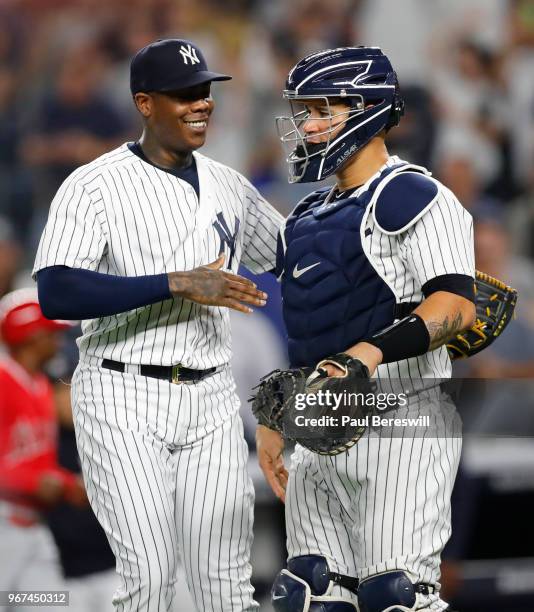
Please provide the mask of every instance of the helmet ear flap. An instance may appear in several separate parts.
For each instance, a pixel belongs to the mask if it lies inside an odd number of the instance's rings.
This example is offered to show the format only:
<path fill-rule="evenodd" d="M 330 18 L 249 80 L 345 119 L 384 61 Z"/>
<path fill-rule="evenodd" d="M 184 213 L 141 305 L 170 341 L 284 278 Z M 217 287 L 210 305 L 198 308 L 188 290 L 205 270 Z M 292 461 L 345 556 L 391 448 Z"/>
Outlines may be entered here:
<path fill-rule="evenodd" d="M 404 114 L 405 108 L 405 104 L 403 99 L 397 86 L 395 93 L 391 111 L 385 128 L 387 132 L 392 128 L 399 124 L 401 118 Z"/>

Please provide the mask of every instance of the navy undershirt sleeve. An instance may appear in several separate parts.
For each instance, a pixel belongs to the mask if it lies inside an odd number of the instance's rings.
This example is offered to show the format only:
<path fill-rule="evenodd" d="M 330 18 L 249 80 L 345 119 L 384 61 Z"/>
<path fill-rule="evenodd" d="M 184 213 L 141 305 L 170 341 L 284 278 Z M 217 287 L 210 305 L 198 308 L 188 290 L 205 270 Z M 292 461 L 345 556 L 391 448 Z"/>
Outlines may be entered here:
<path fill-rule="evenodd" d="M 80 320 L 112 315 L 155 303 L 171 298 L 167 274 L 163 274 L 134 277 L 121 277 L 80 269 L 76 269 L 63 266 L 52 266 L 41 270 L 37 274 L 39 301 L 44 315 L 50 319 Z"/>
<path fill-rule="evenodd" d="M 462 274 L 445 274 L 433 278 L 427 281 L 422 287 L 422 291 L 426 299 L 433 293 L 440 291 L 446 291 L 464 297 L 475 304 L 475 286 L 473 277 Z"/>

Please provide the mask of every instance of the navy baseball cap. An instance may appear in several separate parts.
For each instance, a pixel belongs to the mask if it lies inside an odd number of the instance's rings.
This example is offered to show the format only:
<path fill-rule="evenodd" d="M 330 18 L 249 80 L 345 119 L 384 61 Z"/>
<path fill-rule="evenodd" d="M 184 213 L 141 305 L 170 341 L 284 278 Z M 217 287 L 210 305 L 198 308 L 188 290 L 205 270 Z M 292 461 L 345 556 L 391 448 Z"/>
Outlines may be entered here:
<path fill-rule="evenodd" d="M 225 81 L 233 77 L 209 71 L 204 56 L 198 47 L 188 40 L 178 39 L 161 39 L 142 48 L 133 58 L 130 67 L 130 88 L 132 93 L 156 91 L 161 92 L 179 90 L 213 81 Z"/>

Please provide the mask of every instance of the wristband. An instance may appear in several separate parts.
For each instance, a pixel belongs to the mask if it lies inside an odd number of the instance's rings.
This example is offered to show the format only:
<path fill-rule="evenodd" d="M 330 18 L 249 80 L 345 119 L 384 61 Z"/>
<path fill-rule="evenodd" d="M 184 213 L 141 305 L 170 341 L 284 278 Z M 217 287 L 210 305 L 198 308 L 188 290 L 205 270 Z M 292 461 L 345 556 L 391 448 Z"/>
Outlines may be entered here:
<path fill-rule="evenodd" d="M 390 363 L 422 355 L 428 352 L 430 344 L 430 335 L 423 319 L 418 314 L 412 314 L 389 326 L 363 341 L 375 346 L 381 350 L 383 355 L 382 363 Z"/>

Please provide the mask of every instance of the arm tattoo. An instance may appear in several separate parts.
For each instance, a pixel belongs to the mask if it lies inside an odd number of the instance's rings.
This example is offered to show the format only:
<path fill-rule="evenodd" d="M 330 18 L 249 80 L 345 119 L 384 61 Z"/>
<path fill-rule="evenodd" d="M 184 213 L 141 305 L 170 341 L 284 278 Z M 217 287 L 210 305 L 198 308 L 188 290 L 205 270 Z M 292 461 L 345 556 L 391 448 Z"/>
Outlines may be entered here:
<path fill-rule="evenodd" d="M 447 315 L 443 321 L 436 321 L 432 320 L 426 322 L 430 337 L 430 345 L 429 350 L 433 350 L 444 344 L 462 330 L 463 326 L 463 318 L 461 312 L 457 312 L 450 321 Z"/>
<path fill-rule="evenodd" d="M 171 293 L 178 297 L 184 297 L 188 299 L 204 298 L 208 300 L 212 298 L 217 298 L 221 296 L 225 287 L 224 282 L 224 277 L 213 270 L 208 270 L 196 269 L 187 273 L 175 272 L 169 274 L 169 285 Z"/>
<path fill-rule="evenodd" d="M 168 274 L 170 291 L 173 296 L 183 298 L 203 304 L 214 305 L 221 305 L 220 301 L 226 297 L 227 287 L 227 282 L 226 278 L 222 272 L 218 270 L 214 270 L 204 266 L 185 272 L 172 272 Z"/>

